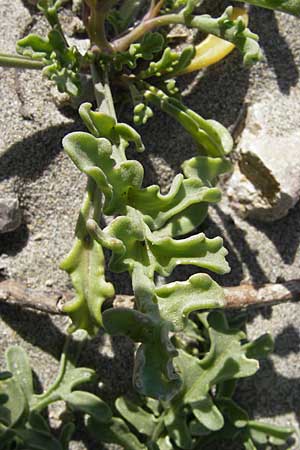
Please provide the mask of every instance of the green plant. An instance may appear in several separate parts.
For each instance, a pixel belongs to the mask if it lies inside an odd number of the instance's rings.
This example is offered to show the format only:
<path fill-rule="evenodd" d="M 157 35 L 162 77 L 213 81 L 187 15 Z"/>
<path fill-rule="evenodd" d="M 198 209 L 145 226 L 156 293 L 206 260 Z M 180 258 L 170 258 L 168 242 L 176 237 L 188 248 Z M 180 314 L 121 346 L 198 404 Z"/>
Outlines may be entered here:
<path fill-rule="evenodd" d="M 69 45 L 59 21 L 59 10 L 65 1 L 42 0 L 37 4 L 48 20 L 51 30 L 46 38 L 31 34 L 18 42 L 17 49 L 23 56 L 0 55 L 0 65 L 39 69 L 57 84 L 58 89 L 74 98 L 82 94 L 82 77 L 90 73 L 95 91 L 96 109 L 88 102 L 80 106 L 79 113 L 89 132 L 70 133 L 63 140 L 64 149 L 81 172 L 87 175 L 87 189 L 76 227 L 76 238 L 73 248 L 60 267 L 70 274 L 77 296 L 63 307 L 73 321 L 70 330 L 85 329 L 92 337 L 101 326 L 111 335 L 124 334 L 139 344 L 135 357 L 134 384 L 137 394 L 135 400 L 117 399 L 113 417 L 108 406 L 91 394 L 74 391 L 58 392 L 53 387 L 44 394 L 43 408 L 56 399 L 64 400 L 69 408 L 82 411 L 88 415 L 87 428 L 98 441 L 118 443 L 129 449 L 201 448 L 215 441 L 238 438 L 246 449 L 255 449 L 255 443 L 281 445 L 292 432 L 249 420 L 247 413 L 232 400 L 236 379 L 253 375 L 259 367 L 255 358 L 266 355 L 271 339 L 267 336 L 249 344 L 243 331 L 230 327 L 224 314 L 218 311 L 198 313 L 190 321 L 189 314 L 196 311 L 223 308 L 224 295 L 221 287 L 206 273 L 197 273 L 184 282 L 179 281 L 158 286 L 155 276 L 168 277 L 176 266 L 187 264 L 221 274 L 230 271 L 225 258 L 227 253 L 221 238 L 208 239 L 203 232 L 196 231 L 206 218 L 208 205 L 219 201 L 221 193 L 216 185 L 219 175 L 231 170 L 229 155 L 234 143 L 226 128 L 214 120 L 206 120 L 183 104 L 174 78 L 222 59 L 235 46 L 241 51 L 245 65 L 262 59 L 257 36 L 247 28 L 247 16 L 244 10 L 229 7 L 218 19 L 194 13 L 202 2 L 198 0 L 151 1 L 147 11 L 144 2 L 103 0 L 84 0 L 82 15 L 90 41 L 90 48 L 83 54 Z M 138 153 L 144 151 L 143 139 L 133 126 L 119 122 L 115 111 L 120 101 L 132 106 L 134 125 L 146 124 L 156 107 L 170 115 L 193 137 L 196 156 L 182 163 L 182 173 L 175 177 L 168 193 L 163 195 L 158 185 L 143 187 L 144 168 L 136 159 L 127 159 L 126 149 L 133 145 Z M 41 417 L 35 422 L 39 396 L 29 393 L 12 368 L 11 355 L 27 375 L 28 385 L 32 385 L 27 361 L 21 350 L 8 350 L 8 367 L 13 376 L 4 375 L 1 382 L 2 398 L 1 432 L 6 440 L 2 448 L 9 449 L 11 444 L 43 449 L 33 442 L 33 434 L 40 431 Z M 110 252 L 109 269 L 115 273 L 128 272 L 135 300 L 135 308 L 103 308 L 104 302 L 114 296 L 114 286 L 105 279 L 105 262 L 103 247 Z M 168 34 L 169 26 L 179 24 L 210 34 L 204 44 L 185 46 L 180 52 L 170 46 Z M 278 1 L 256 0 L 249 3 L 300 15 L 299 1 Z M 101 229 L 100 220 L 103 215 L 114 217 L 107 227 Z M 7 411 L 13 410 L 13 405 L 20 405 L 8 420 Z M 54 445 L 66 448 L 67 444 L 56 440 Z M 116 95 L 112 98 L 111 85 L 115 87 Z M 212 51 L 213 56 L 207 56 L 207 47 Z M 49 448 L 54 438 L 49 437 Z"/>

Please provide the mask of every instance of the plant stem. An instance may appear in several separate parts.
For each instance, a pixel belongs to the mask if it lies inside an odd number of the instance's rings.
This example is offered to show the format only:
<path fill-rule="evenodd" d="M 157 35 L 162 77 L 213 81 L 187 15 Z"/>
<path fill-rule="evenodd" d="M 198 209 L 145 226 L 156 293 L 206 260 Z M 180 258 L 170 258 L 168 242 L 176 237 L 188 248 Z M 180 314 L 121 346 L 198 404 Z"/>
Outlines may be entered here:
<path fill-rule="evenodd" d="M 91 70 L 96 100 L 97 102 L 98 110 L 113 117 L 115 119 L 117 119 L 112 96 L 109 84 L 108 76 L 105 70 L 102 71 L 102 74 L 100 74 L 100 70 L 94 62 L 91 66 Z"/>
<path fill-rule="evenodd" d="M 190 28 L 196 28 L 201 31 L 208 34 L 212 34 L 233 43 L 232 37 L 226 28 L 227 27 L 220 27 L 219 20 L 206 15 L 200 15 L 187 17 L 182 13 L 173 13 L 156 17 L 152 17 L 149 19 L 143 20 L 132 30 L 124 36 L 114 40 L 112 44 L 114 51 L 119 52 L 126 51 L 132 43 L 140 39 L 145 33 L 150 31 L 155 28 L 175 24 L 180 24 L 185 25 Z"/>
<path fill-rule="evenodd" d="M 242 308 L 271 306 L 282 303 L 300 300 L 300 278 L 282 283 L 268 284 L 261 286 L 256 286 L 248 284 L 244 284 L 237 286 L 224 288 L 226 302 L 225 309 L 238 309 Z M 27 308 L 51 314 L 65 314 L 60 306 L 73 297 L 72 291 L 41 291 L 28 288 L 23 284 L 14 280 L 5 280 L 0 282 L 0 303 Z M 114 299 L 114 305 L 117 307 L 133 307 L 134 297 L 129 295 L 123 295 L 119 294 Z"/>
<path fill-rule="evenodd" d="M 112 51 L 112 46 L 108 41 L 106 36 L 105 27 L 105 23 L 106 17 L 109 11 L 114 4 L 116 0 L 85 0 L 87 5 L 90 9 L 90 14 L 88 19 L 87 28 L 91 41 L 91 42 L 97 45 L 101 51 L 105 51 L 109 53 Z"/>
<path fill-rule="evenodd" d="M 4 67 L 19 68 L 26 69 L 41 70 L 45 65 L 42 61 L 36 60 L 31 59 L 16 55 L 4 54 L 0 53 L 0 66 Z"/>
<path fill-rule="evenodd" d="M 131 44 L 139 39 L 146 33 L 157 27 L 164 26 L 172 24 L 180 24 L 184 23 L 184 17 L 178 14 L 169 14 L 163 16 L 155 17 L 148 20 L 143 20 L 131 31 L 126 35 L 120 38 L 113 41 L 112 44 L 114 51 L 119 52 L 127 50 Z"/>

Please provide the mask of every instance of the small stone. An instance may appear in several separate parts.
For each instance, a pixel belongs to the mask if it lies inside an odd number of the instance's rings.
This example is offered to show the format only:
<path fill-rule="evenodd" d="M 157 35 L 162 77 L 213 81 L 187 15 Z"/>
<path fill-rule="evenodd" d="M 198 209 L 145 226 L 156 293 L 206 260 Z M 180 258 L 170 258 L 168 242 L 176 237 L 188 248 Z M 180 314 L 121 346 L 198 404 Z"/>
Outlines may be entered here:
<path fill-rule="evenodd" d="M 51 279 L 47 279 L 49 280 L 46 280 L 45 285 L 47 287 L 52 287 L 54 283 L 55 282 Z"/>
<path fill-rule="evenodd" d="M 21 224 L 22 216 L 21 211 L 19 207 L 19 202 L 17 198 L 13 197 L 6 197 L 0 199 L 0 233 L 4 233 L 11 232 L 17 229 Z"/>
<path fill-rule="evenodd" d="M 245 128 L 242 134 L 238 149 L 238 162 L 227 185 L 227 193 L 233 207 L 242 218 L 248 217 L 268 222 L 275 221 L 284 217 L 300 198 L 300 135 L 298 131 L 279 136 L 275 135 L 275 130 L 271 130 L 266 122 L 268 114 L 264 104 L 253 105 L 249 112 Z"/>

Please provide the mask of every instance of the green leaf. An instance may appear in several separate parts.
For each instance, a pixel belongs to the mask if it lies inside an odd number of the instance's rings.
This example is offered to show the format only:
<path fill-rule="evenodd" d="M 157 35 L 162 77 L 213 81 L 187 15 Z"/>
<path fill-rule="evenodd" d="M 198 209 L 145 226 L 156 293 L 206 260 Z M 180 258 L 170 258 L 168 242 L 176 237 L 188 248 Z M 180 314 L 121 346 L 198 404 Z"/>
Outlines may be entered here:
<path fill-rule="evenodd" d="M 247 3 L 264 8 L 281 11 L 290 14 L 294 15 L 298 17 L 300 16 L 300 1 L 298 0 L 247 0 Z M 246 2 L 246 0 L 237 0 L 241 2 Z"/>
<path fill-rule="evenodd" d="M 115 403 L 116 408 L 126 421 L 127 421 L 140 433 L 144 434 L 148 436 L 152 436 L 154 430 L 158 422 L 158 420 L 154 415 L 147 412 L 140 406 L 138 404 L 131 401 L 127 398 L 123 397 L 119 397 Z"/>
<path fill-rule="evenodd" d="M 130 187 L 140 187 L 143 179 L 143 169 L 140 163 L 136 161 L 126 161 L 117 164 L 112 157 L 112 147 L 110 143 L 107 139 L 94 137 L 87 133 L 79 132 L 68 134 L 63 140 L 63 145 L 65 150 L 78 168 L 84 173 L 93 179 L 99 189 L 105 196 L 104 212 L 107 214 L 113 214 L 123 209 Z"/>
<path fill-rule="evenodd" d="M 25 351 L 21 347 L 17 346 L 12 346 L 7 349 L 6 355 L 6 361 L 8 370 L 12 373 L 14 382 L 18 384 L 23 392 L 26 399 L 29 404 L 34 393 L 33 389 L 33 385 L 32 372 L 30 366 L 29 360 Z"/>
<path fill-rule="evenodd" d="M 137 66 L 138 60 L 141 59 L 149 61 L 153 60 L 155 53 L 161 52 L 164 44 L 164 38 L 160 33 L 156 32 L 148 32 L 143 35 L 141 42 L 137 43 L 131 44 L 127 52 L 117 52 L 114 57 L 114 61 L 115 67 L 118 71 L 122 70 L 123 66 L 126 65 L 131 69 L 135 69 Z"/>
<path fill-rule="evenodd" d="M 0 423 L 2 423 L 8 427 L 13 427 L 21 418 L 28 410 L 28 406 L 26 398 L 23 391 L 18 382 L 14 378 L 10 378 L 0 382 L 0 395 L 6 397 L 5 403 L 1 405 L 0 410 Z"/>
<path fill-rule="evenodd" d="M 203 371 L 194 383 L 189 387 L 184 396 L 184 401 L 190 405 L 196 418 L 204 425 L 210 429 L 216 430 L 222 428 L 222 418 L 221 414 L 208 395 L 209 391 L 211 387 L 223 381 L 250 376 L 256 372 L 258 368 L 257 361 L 247 358 L 240 341 L 245 336 L 237 330 L 231 330 L 228 325 L 224 315 L 218 312 L 213 312 L 208 315 L 208 332 L 210 340 L 210 350 L 202 360 L 197 363 Z"/>
<path fill-rule="evenodd" d="M 144 95 L 145 95 L 146 100 L 157 106 L 179 122 L 193 138 L 197 144 L 201 152 L 209 156 L 216 157 L 221 157 L 230 152 L 233 146 L 233 142 L 226 128 L 214 121 L 205 120 L 199 115 L 185 106 L 178 100 L 173 97 L 169 97 L 162 91 L 153 86 L 149 86 Z"/>
<path fill-rule="evenodd" d="M 62 428 L 59 438 L 59 440 L 63 449 L 64 450 L 69 450 L 69 443 L 76 429 L 75 424 L 74 424 L 70 422 L 63 425 Z"/>
<path fill-rule="evenodd" d="M 43 394 L 35 395 L 32 404 L 32 408 L 38 412 L 52 403 L 60 400 L 64 400 L 65 396 L 71 393 L 73 389 L 79 385 L 91 381 L 94 374 L 94 370 L 83 367 L 75 367 L 81 350 L 85 342 L 87 335 L 86 331 L 80 330 L 73 334 L 74 339 L 72 340 L 68 336 L 61 355 L 59 372 L 54 382 Z"/>
<path fill-rule="evenodd" d="M 249 65 L 262 59 L 262 54 L 258 42 L 258 36 L 250 31 L 247 27 L 242 17 L 238 17 L 236 20 L 231 19 L 233 8 L 231 5 L 225 11 L 219 18 L 212 18 L 208 15 L 200 15 L 186 18 L 186 24 L 191 27 L 197 28 L 203 32 L 209 33 L 228 41 L 232 43 L 240 50 L 243 55 L 243 60 L 245 65 Z"/>
<path fill-rule="evenodd" d="M 214 403 L 209 395 L 192 403 L 191 405 L 193 413 L 197 419 L 202 425 L 210 430 L 215 431 L 222 429 L 224 425 L 224 421 L 223 416 L 219 409 Z"/>
<path fill-rule="evenodd" d="M 182 167 L 184 175 L 188 178 L 192 178 L 196 177 L 200 179 L 204 185 L 208 186 L 212 186 L 216 183 L 218 176 L 224 173 L 232 171 L 232 165 L 230 161 L 222 158 L 215 158 L 203 156 L 197 156 L 183 162 Z"/>
<path fill-rule="evenodd" d="M 248 423 L 249 419 L 248 415 L 245 410 L 241 408 L 232 400 L 228 398 L 218 398 L 217 403 L 222 412 L 232 423 L 235 427 L 240 428 L 244 428 Z"/>
<path fill-rule="evenodd" d="M 249 421 L 248 424 L 249 432 L 252 439 L 259 444 L 264 444 L 268 443 L 279 446 L 285 444 L 287 439 L 294 433 L 294 429 L 285 428 L 258 421 Z"/>
<path fill-rule="evenodd" d="M 83 391 L 74 391 L 64 396 L 64 400 L 71 409 L 82 412 L 88 414 L 94 418 L 97 421 L 106 423 L 110 421 L 112 417 L 112 413 L 108 405 L 101 399 L 95 395 L 91 393 Z"/>
<path fill-rule="evenodd" d="M 32 411 L 29 416 L 28 421 L 29 424 L 32 429 L 34 429 L 39 432 L 43 433 L 49 433 L 50 431 L 49 425 L 48 424 L 44 417 L 41 414 L 34 411 Z"/>
<path fill-rule="evenodd" d="M 34 34 L 30 34 L 25 37 L 17 42 L 17 52 L 25 56 L 30 57 L 34 59 L 44 59 L 49 60 L 50 56 L 54 49 L 49 39 L 46 39 Z"/>
<path fill-rule="evenodd" d="M 49 433 L 41 432 L 34 429 L 18 428 L 15 429 L 16 434 L 24 443 L 25 448 L 28 448 L 34 450 L 63 450 L 59 441 L 53 436 Z"/>
<path fill-rule="evenodd" d="M 149 118 L 153 117 L 153 112 L 151 108 L 146 104 L 142 102 L 139 103 L 134 106 L 134 115 L 133 119 L 135 124 L 140 125 L 145 125 L 147 122 Z"/>
<path fill-rule="evenodd" d="M 168 77 L 172 77 L 186 68 L 191 62 L 195 55 L 195 48 L 193 45 L 189 45 L 180 53 L 170 49 L 170 47 L 165 48 L 162 57 L 157 61 L 152 61 L 149 65 L 147 69 L 142 71 L 138 74 L 138 78 L 144 80 L 153 76 L 160 77 L 164 75 Z"/>
<path fill-rule="evenodd" d="M 55 25 L 49 33 L 47 38 L 43 38 L 37 35 L 30 34 L 17 42 L 17 52 L 33 59 L 41 59 L 45 64 L 43 74 L 56 83 L 57 87 L 60 92 L 65 92 L 73 96 L 79 95 L 80 87 L 80 78 L 79 71 L 82 58 L 77 48 L 68 46 L 59 26 Z M 58 20 L 57 14 L 55 13 L 56 17 L 55 21 Z"/>
<path fill-rule="evenodd" d="M 136 353 L 134 373 L 134 385 L 138 392 L 144 395 L 164 400 L 170 400 L 178 391 L 181 385 L 180 379 L 174 370 L 172 363 L 172 359 L 176 356 L 177 352 L 169 338 L 170 324 L 163 322 L 156 322 L 147 315 L 140 312 L 124 308 L 119 308 L 115 309 L 108 309 L 103 314 L 103 321 L 105 329 L 111 334 L 121 334 L 126 335 L 137 342 L 142 342 Z"/>
<path fill-rule="evenodd" d="M 171 407 L 167 412 L 164 418 L 164 422 L 168 432 L 168 436 L 175 442 L 176 446 L 182 449 L 187 449 L 187 450 L 192 448 L 192 440 L 190 432 L 187 424 L 188 420 L 188 412 L 183 409 L 179 411 Z"/>
<path fill-rule="evenodd" d="M 101 442 L 112 443 L 117 444 L 122 446 L 128 450 L 147 450 L 147 447 L 139 441 L 137 437 L 131 432 L 126 424 L 121 418 L 113 417 L 111 422 L 108 424 L 101 424 L 90 417 L 87 422 L 87 429 L 92 435 L 95 439 Z"/>
<path fill-rule="evenodd" d="M 121 216 L 114 220 L 105 228 L 103 232 L 108 238 L 103 240 L 103 235 L 95 233 L 95 236 L 104 247 L 109 247 L 112 251 L 112 256 L 110 262 L 110 267 L 114 272 L 132 271 L 136 264 L 141 264 L 150 277 L 156 272 L 163 276 L 169 276 L 177 265 L 193 265 L 211 270 L 218 273 L 225 273 L 230 269 L 225 259 L 227 252 L 223 245 L 222 238 L 207 239 L 203 233 L 200 233 L 185 239 L 176 240 L 169 237 L 156 237 L 144 223 L 140 216 L 136 214 L 129 217 Z M 113 249 L 109 242 L 116 243 Z M 94 227 L 96 230 L 96 223 Z"/>
<path fill-rule="evenodd" d="M 117 123 L 113 117 L 98 111 L 92 111 L 92 105 L 89 103 L 84 103 L 79 107 L 79 112 L 82 119 L 91 133 L 96 137 L 102 137 L 108 139 L 112 143 L 116 145 L 120 145 L 121 138 L 127 142 L 134 142 L 136 146 L 136 150 L 140 152 L 144 151 L 144 146 L 140 136 L 134 128 L 124 123 Z"/>
<path fill-rule="evenodd" d="M 92 335 L 96 333 L 98 329 L 102 324 L 101 308 L 104 301 L 108 298 L 114 296 L 114 290 L 113 285 L 105 280 L 104 269 L 104 257 L 102 247 L 95 240 L 77 239 L 70 253 L 61 264 L 61 268 L 66 271 L 71 275 L 72 282 L 76 290 L 76 297 L 71 301 L 69 301 L 64 305 L 63 310 L 70 315 L 73 323 L 70 331 L 77 329 L 85 329 Z"/>
<path fill-rule="evenodd" d="M 265 334 L 251 342 L 244 345 L 243 347 L 246 351 L 246 354 L 248 358 L 253 358 L 257 359 L 266 358 L 274 349 L 274 343 L 272 338 L 270 334 Z"/>
<path fill-rule="evenodd" d="M 189 278 L 189 280 L 182 282 L 174 282 L 155 289 L 155 292 L 161 316 L 166 320 L 170 321 L 174 324 L 177 331 L 183 330 L 187 318 L 189 313 L 196 310 L 204 309 L 219 308 L 224 306 L 224 294 L 222 288 L 207 275 L 205 274 L 195 274 Z"/>
<path fill-rule="evenodd" d="M 220 198 L 220 191 L 216 188 L 207 188 L 198 178 L 192 178 L 187 180 L 183 178 L 183 175 L 178 174 L 174 179 L 169 191 L 167 194 L 161 194 L 159 187 L 155 184 L 144 189 L 130 189 L 128 197 L 128 204 L 134 208 L 142 212 L 145 217 L 146 222 L 150 225 L 152 230 L 157 230 L 163 227 L 169 220 L 183 212 L 191 206 L 195 204 L 219 202 Z"/>

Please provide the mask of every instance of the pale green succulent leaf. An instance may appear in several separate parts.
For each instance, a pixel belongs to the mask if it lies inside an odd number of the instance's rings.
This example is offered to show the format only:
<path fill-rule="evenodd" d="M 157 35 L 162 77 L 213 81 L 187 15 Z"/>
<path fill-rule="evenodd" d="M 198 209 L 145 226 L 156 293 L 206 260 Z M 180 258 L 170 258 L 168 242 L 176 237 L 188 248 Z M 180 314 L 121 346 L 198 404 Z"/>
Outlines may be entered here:
<path fill-rule="evenodd" d="M 224 426 L 224 422 L 223 415 L 213 401 L 209 394 L 202 398 L 190 404 L 194 415 L 199 422 L 208 429 L 212 431 L 216 431 L 220 430 Z"/>
<path fill-rule="evenodd" d="M 69 393 L 62 398 L 72 410 L 82 412 L 92 416 L 95 421 L 107 423 L 112 419 L 112 413 L 108 405 L 101 399 L 95 395 L 89 392 L 76 390 L 76 391 Z"/>
<path fill-rule="evenodd" d="M 89 130 L 95 137 L 108 139 L 112 143 L 116 145 L 120 145 L 120 139 L 123 138 L 127 142 L 132 142 L 135 144 L 137 151 L 141 152 L 144 150 L 144 146 L 142 142 L 141 137 L 134 128 L 124 123 L 117 123 L 115 119 L 107 114 L 97 111 L 93 111 L 91 103 L 83 103 L 79 109 L 79 114 Z"/>
<path fill-rule="evenodd" d="M 41 432 L 37 430 L 33 429 L 25 428 L 16 428 L 15 431 L 16 435 L 22 440 L 26 448 L 34 450 L 63 450 L 63 449 L 60 443 L 54 436 L 49 433 Z"/>
<path fill-rule="evenodd" d="M 237 19 L 232 19 L 233 6 L 229 6 L 219 18 L 213 18 L 208 15 L 191 16 L 186 19 L 186 24 L 191 27 L 197 28 L 203 32 L 217 36 L 234 44 L 242 53 L 244 64 L 249 65 L 261 60 L 262 58 L 262 54 L 258 42 L 258 36 L 250 31 L 247 27 L 242 17 L 238 17 Z"/>
<path fill-rule="evenodd" d="M 210 270 L 214 272 L 222 274 L 226 273 L 230 270 L 227 262 L 225 258 L 227 251 L 223 246 L 223 242 L 221 238 L 208 239 L 202 232 L 188 238 L 176 240 L 169 237 L 151 239 L 151 234 L 148 238 L 150 242 L 149 248 L 156 259 L 156 271 L 163 276 L 169 276 L 177 265 L 192 265 Z"/>
<path fill-rule="evenodd" d="M 236 428 L 244 428 L 248 423 L 249 419 L 248 415 L 244 409 L 240 407 L 231 399 L 222 397 L 217 399 L 217 403 L 219 407 L 222 412 Z"/>
<path fill-rule="evenodd" d="M 30 34 L 25 37 L 21 39 L 17 42 L 17 52 L 25 56 L 30 57 L 34 59 L 50 59 L 50 56 L 53 51 L 53 46 L 49 40 L 50 39 L 40 37 L 40 36 L 34 34 Z"/>
<path fill-rule="evenodd" d="M 28 404 L 25 395 L 18 382 L 16 382 L 13 377 L 0 382 L 0 395 L 5 396 L 6 400 L 0 407 L 0 423 L 8 427 L 13 427 L 21 419 L 22 415 L 28 411 Z"/>
<path fill-rule="evenodd" d="M 181 212 L 175 215 L 161 228 L 153 232 L 155 238 L 159 238 L 166 237 L 170 236 L 175 237 L 188 234 L 200 225 L 205 219 L 207 215 L 208 207 L 207 201 L 199 204 L 193 204 Z M 215 190 L 215 197 L 212 202 L 218 202 L 219 194 L 218 190 Z M 212 190 L 209 194 L 211 201 L 212 199 Z"/>
<path fill-rule="evenodd" d="M 182 174 L 180 174 L 175 177 L 167 194 L 161 194 L 159 187 L 156 184 L 143 189 L 131 189 L 128 197 L 129 205 L 143 213 L 152 230 L 157 230 L 163 227 L 167 222 L 187 209 L 194 204 L 217 202 L 220 200 L 220 191 L 216 188 L 207 188 L 198 178 L 184 179 Z"/>
<path fill-rule="evenodd" d="M 150 316 L 137 311 L 124 308 L 107 309 L 103 314 L 103 323 L 106 330 L 111 334 L 122 334 L 128 336 L 136 342 L 142 342 L 136 353 L 134 373 L 134 387 L 143 395 L 165 400 L 169 400 L 178 392 L 181 382 L 172 365 L 172 361 L 177 352 L 169 338 L 170 324 L 163 322 L 155 322 Z"/>
<path fill-rule="evenodd" d="M 125 64 L 131 69 L 135 69 L 137 66 L 138 60 L 142 59 L 148 61 L 153 60 L 155 54 L 161 52 L 163 48 L 164 44 L 164 38 L 161 33 L 155 32 L 148 32 L 143 35 L 141 42 L 135 43 L 130 45 L 128 51 L 124 52 L 117 52 L 114 58 L 114 63 L 115 67 L 119 72 Z"/>
<path fill-rule="evenodd" d="M 171 274 L 174 269 L 177 265 L 193 265 L 211 270 L 218 273 L 226 273 L 228 270 L 228 265 L 225 259 L 227 252 L 222 245 L 222 240 L 217 238 L 213 239 L 207 239 L 202 233 L 186 239 L 176 240 L 168 237 L 156 238 L 151 234 L 147 232 L 147 239 L 148 247 L 141 242 L 139 252 L 137 255 L 140 263 L 149 263 L 149 274 L 156 272 L 163 276 L 167 276 Z M 132 259 L 125 254 L 123 259 L 128 267 L 133 267 L 135 263 Z M 112 268 L 114 264 L 113 258 L 111 264 Z M 127 251 L 131 249 L 127 246 Z"/>
<path fill-rule="evenodd" d="M 94 137 L 87 133 L 81 132 L 76 132 L 68 135 L 63 139 L 63 143 L 64 149 L 79 169 L 94 180 L 100 190 L 104 193 L 106 200 L 103 211 L 107 214 L 112 214 L 122 209 L 127 202 L 128 191 L 132 187 L 140 188 L 143 177 L 143 169 L 140 163 L 134 160 L 122 162 L 118 165 L 112 157 L 112 147 L 110 143 L 107 139 Z"/>
<path fill-rule="evenodd" d="M 269 443 L 277 446 L 284 445 L 289 437 L 293 434 L 294 430 L 289 428 L 280 427 L 258 421 L 249 421 L 248 424 L 249 433 L 254 442 L 261 444 L 265 444 Z"/>
<path fill-rule="evenodd" d="M 203 156 L 197 156 L 185 161 L 182 165 L 182 169 L 184 174 L 187 178 L 199 178 L 205 186 L 212 186 L 216 183 L 218 176 L 224 173 L 232 171 L 232 164 L 228 160 L 221 158 L 215 158 Z"/>
<path fill-rule="evenodd" d="M 224 294 L 222 289 L 217 283 L 213 281 L 209 275 L 205 274 L 195 274 L 186 281 L 182 282 L 174 282 L 155 289 L 155 292 L 161 317 L 172 322 L 174 325 L 177 331 L 183 330 L 189 313 L 196 310 L 204 309 L 219 308 L 224 306 Z"/>
<path fill-rule="evenodd" d="M 232 142 L 229 134 L 225 127 L 219 124 L 217 126 L 215 121 L 209 121 L 204 119 L 199 115 L 185 106 L 178 100 L 173 97 L 167 95 L 162 91 L 153 86 L 149 86 L 145 93 L 144 93 L 146 100 L 157 106 L 180 123 L 183 127 L 193 138 L 197 144 L 201 152 L 209 156 L 215 157 L 219 157 L 229 153 L 232 147 Z"/>
<path fill-rule="evenodd" d="M 294 15 L 298 17 L 300 16 L 300 1 L 298 0 L 244 0 L 237 0 L 240 2 L 246 2 L 250 4 L 264 8 L 281 11 L 290 14 Z"/>
<path fill-rule="evenodd" d="M 166 74 L 172 76 L 174 72 L 181 69 L 181 67 L 186 67 L 190 62 L 195 54 L 194 46 L 190 46 L 189 48 L 181 53 L 181 55 L 169 47 L 166 47 L 161 57 L 158 61 L 154 61 L 150 62 L 149 67 L 138 74 L 139 78 L 144 79 L 155 76 L 160 77 Z"/>
<path fill-rule="evenodd" d="M 38 412 L 44 408 L 49 404 L 64 399 L 65 396 L 71 393 L 74 388 L 80 385 L 91 381 L 94 375 L 94 371 L 91 369 L 83 367 L 76 367 L 80 352 L 87 338 L 87 332 L 83 330 L 77 330 L 73 335 L 73 339 L 67 338 L 61 355 L 59 371 L 53 383 L 43 394 L 35 395 L 33 399 L 31 407 Z"/>
<path fill-rule="evenodd" d="M 111 269 L 117 272 L 120 272 L 128 270 L 132 271 L 136 264 L 141 264 L 145 269 L 150 277 L 156 272 L 163 276 L 169 276 L 177 265 L 193 265 L 211 270 L 218 273 L 225 273 L 230 269 L 225 258 L 227 251 L 223 246 L 222 238 L 207 239 L 203 233 L 198 234 L 188 238 L 177 240 L 167 237 L 156 237 L 142 220 L 140 216 L 135 217 L 121 216 L 111 222 L 111 223 L 104 231 L 107 235 L 117 240 L 123 242 L 124 247 L 113 251 L 110 263 Z M 101 241 L 101 245 L 105 245 L 105 241 Z"/>
<path fill-rule="evenodd" d="M 104 267 L 104 257 L 102 247 L 97 241 L 93 240 L 86 241 L 77 239 L 73 248 L 70 253 L 61 264 L 61 268 L 69 273 L 76 291 L 76 295 L 74 299 L 66 303 L 63 308 L 70 316 L 73 322 L 71 330 L 80 329 L 86 329 L 91 335 L 95 334 L 98 329 L 102 324 L 101 308 L 104 301 L 108 298 L 114 296 L 114 290 L 113 285 L 105 280 Z"/>
<path fill-rule="evenodd" d="M 116 400 L 115 405 L 118 411 L 123 417 L 129 423 L 140 433 L 150 436 L 152 435 L 157 424 L 159 420 L 153 415 L 148 412 L 136 403 L 132 402 L 128 398 L 124 397 L 120 397 Z"/>
<path fill-rule="evenodd" d="M 214 312 L 208 316 L 209 323 L 209 327 L 208 331 L 210 339 L 211 345 L 210 349 L 203 360 L 200 361 L 200 365 L 203 369 L 203 373 L 185 395 L 185 401 L 196 407 L 198 397 L 200 402 L 206 395 L 212 386 L 229 379 L 233 379 L 247 377 L 254 374 L 258 369 L 258 364 L 256 360 L 247 358 L 246 353 L 239 341 L 244 337 L 239 331 L 230 330 L 223 314 Z"/>
<path fill-rule="evenodd" d="M 120 445 L 128 450 L 147 450 L 147 447 L 139 441 L 137 437 L 130 431 L 125 421 L 117 417 L 113 417 L 110 423 L 106 424 L 97 422 L 94 418 L 90 417 L 87 421 L 87 428 L 94 438 L 100 442 L 112 443 Z"/>
<path fill-rule="evenodd" d="M 6 362 L 8 370 L 10 371 L 13 377 L 14 382 L 18 384 L 21 389 L 22 390 L 27 402 L 29 403 L 34 393 L 33 388 L 33 383 L 32 372 L 27 354 L 20 346 L 15 345 L 8 348 L 6 352 Z"/>
<path fill-rule="evenodd" d="M 248 358 L 253 358 L 257 359 L 266 358 L 274 349 L 274 342 L 270 334 L 266 333 L 253 341 L 244 345 L 243 347 L 246 351 L 246 354 Z"/>
<path fill-rule="evenodd" d="M 49 33 L 47 39 L 34 34 L 30 34 L 17 42 L 17 52 L 33 59 L 39 59 L 46 63 L 42 73 L 56 83 L 59 91 L 62 92 L 66 92 L 73 96 L 79 95 L 80 89 L 80 79 L 79 72 L 81 56 L 77 48 L 68 46 L 59 29 L 55 26 Z"/>
<path fill-rule="evenodd" d="M 173 440 L 178 448 L 188 450 L 192 448 L 192 438 L 188 426 L 188 412 L 182 409 L 179 411 L 170 407 L 167 413 L 164 418 L 164 423 L 166 427 L 168 432 L 168 436 Z"/>

